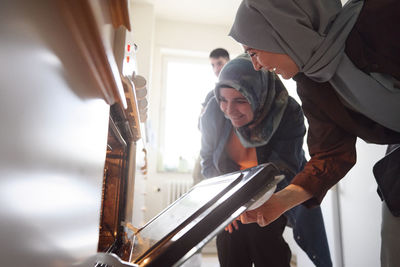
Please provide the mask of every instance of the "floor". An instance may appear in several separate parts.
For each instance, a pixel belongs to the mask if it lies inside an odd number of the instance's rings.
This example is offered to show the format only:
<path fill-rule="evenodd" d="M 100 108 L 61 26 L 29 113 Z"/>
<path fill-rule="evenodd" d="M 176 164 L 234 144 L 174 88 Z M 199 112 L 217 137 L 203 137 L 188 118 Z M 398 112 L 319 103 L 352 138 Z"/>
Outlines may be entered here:
<path fill-rule="evenodd" d="M 201 259 L 201 263 L 200 267 L 219 267 L 219 264 L 218 259 L 216 254 L 203 254 Z M 295 267 L 297 266 L 295 257 L 293 257 L 291 263 L 291 267 Z"/>
<path fill-rule="evenodd" d="M 219 264 L 218 259 L 216 254 L 202 254 L 201 265 L 201 267 L 219 267 Z"/>

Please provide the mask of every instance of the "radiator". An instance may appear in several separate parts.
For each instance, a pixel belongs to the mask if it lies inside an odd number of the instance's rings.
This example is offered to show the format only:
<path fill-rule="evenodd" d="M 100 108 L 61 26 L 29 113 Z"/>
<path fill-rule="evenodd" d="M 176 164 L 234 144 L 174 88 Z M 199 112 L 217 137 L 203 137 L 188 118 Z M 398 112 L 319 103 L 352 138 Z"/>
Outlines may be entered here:
<path fill-rule="evenodd" d="M 184 179 L 170 179 L 166 181 L 165 186 L 166 190 L 164 190 L 166 197 L 165 196 L 166 201 L 165 206 L 168 206 L 189 190 L 192 186 L 193 184 L 192 180 Z"/>

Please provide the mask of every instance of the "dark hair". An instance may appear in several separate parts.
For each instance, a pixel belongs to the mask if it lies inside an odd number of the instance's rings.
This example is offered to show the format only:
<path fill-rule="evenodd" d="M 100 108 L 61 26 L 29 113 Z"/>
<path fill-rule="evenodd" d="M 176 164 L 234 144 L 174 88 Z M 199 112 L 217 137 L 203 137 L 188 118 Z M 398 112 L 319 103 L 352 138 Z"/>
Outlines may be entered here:
<path fill-rule="evenodd" d="M 209 56 L 209 58 L 213 58 L 217 59 L 217 58 L 221 57 L 225 58 L 229 60 L 230 58 L 229 54 L 227 50 L 223 48 L 217 48 L 213 50 L 212 50 Z"/>

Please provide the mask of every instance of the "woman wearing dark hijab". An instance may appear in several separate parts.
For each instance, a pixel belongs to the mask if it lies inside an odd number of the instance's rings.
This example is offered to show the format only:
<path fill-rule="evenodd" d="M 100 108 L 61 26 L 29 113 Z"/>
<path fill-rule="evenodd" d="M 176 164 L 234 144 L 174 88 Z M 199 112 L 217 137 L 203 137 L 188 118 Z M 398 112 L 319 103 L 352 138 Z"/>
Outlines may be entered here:
<path fill-rule="evenodd" d="M 306 161 L 302 147 L 305 130 L 303 114 L 299 105 L 294 99 L 289 96 L 285 88 L 276 75 L 265 70 L 255 71 L 250 59 L 246 54 L 232 60 L 224 66 L 220 74 L 215 90 L 215 96 L 208 103 L 200 121 L 202 136 L 201 156 L 202 160 L 202 172 L 205 177 L 213 177 L 258 165 L 267 162 L 273 162 L 280 168 L 285 175 L 285 179 L 278 184 L 277 191 L 288 185 L 295 174 L 302 169 Z M 332 266 L 321 210 L 317 208 L 311 210 L 299 205 L 281 216 L 267 227 L 261 227 L 256 224 L 243 225 L 235 222 L 227 228 L 228 232 L 220 233 L 217 238 L 218 257 L 222 267 L 250 267 L 254 263 L 256 267 L 279 267 L 290 266 L 291 251 L 281 235 L 287 223 L 292 227 L 296 242 L 307 254 L 316 266 Z"/>
<path fill-rule="evenodd" d="M 260 225 L 267 225 L 287 210 L 302 203 L 309 207 L 319 205 L 328 190 L 342 178 L 356 162 L 355 141 L 359 137 L 370 143 L 383 144 L 400 144 L 400 27 L 400 0 L 351 0 L 342 8 L 340 1 L 312 0 L 244 0 L 239 7 L 230 35 L 244 46 L 245 51 L 250 55 L 255 69 L 264 68 L 282 75 L 285 79 L 292 78 L 297 82 L 297 91 L 302 101 L 302 108 L 309 123 L 308 142 L 311 158 L 302 172 L 297 175 L 288 187 L 274 195 L 262 206 L 254 211 L 247 212 L 241 216 L 242 222 L 256 222 Z M 385 158 L 375 165 L 374 172 L 378 185 L 378 191 L 383 201 L 382 210 L 382 245 L 381 254 L 382 266 L 400 266 L 400 254 L 398 250 L 400 243 L 400 217 L 400 188 L 400 149 L 398 145 L 392 145 Z"/>

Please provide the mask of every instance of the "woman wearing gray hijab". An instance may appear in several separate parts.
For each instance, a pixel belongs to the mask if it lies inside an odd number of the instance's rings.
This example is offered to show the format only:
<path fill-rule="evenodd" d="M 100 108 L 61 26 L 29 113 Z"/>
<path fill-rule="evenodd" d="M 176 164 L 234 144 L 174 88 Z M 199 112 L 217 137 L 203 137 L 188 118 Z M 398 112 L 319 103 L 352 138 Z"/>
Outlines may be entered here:
<path fill-rule="evenodd" d="M 289 96 L 285 88 L 277 76 L 265 70 L 255 71 L 248 55 L 236 57 L 226 64 L 219 75 L 219 80 L 214 91 L 216 96 L 211 98 L 200 120 L 200 127 L 202 134 L 201 156 L 202 174 L 206 177 L 213 177 L 251 167 L 267 162 L 271 162 L 277 165 L 285 175 L 285 179 L 278 184 L 277 191 L 288 185 L 295 174 L 301 170 L 306 162 L 302 148 L 305 131 L 304 118 L 299 104 Z M 228 232 L 220 233 L 217 237 L 217 244 L 218 256 L 221 267 L 249 267 L 253 264 L 257 267 L 290 267 L 291 251 L 281 235 L 286 225 L 293 227 L 293 234 L 297 243 L 305 252 L 316 266 L 323 267 L 332 266 L 322 215 L 320 208 L 308 209 L 303 206 L 299 206 L 286 212 L 267 227 L 261 227 L 256 224 L 246 225 L 235 222 L 227 228 Z"/>
<path fill-rule="evenodd" d="M 330 0 L 244 0 L 239 7 L 230 35 L 244 46 L 245 51 L 252 57 L 254 68 L 259 69 L 264 68 L 282 75 L 286 79 L 293 78 L 297 83 L 297 91 L 302 101 L 302 108 L 309 123 L 308 142 L 311 158 L 302 172 L 298 174 L 287 188 L 275 194 L 258 210 L 247 212 L 241 216 L 243 222 L 256 222 L 260 225 L 267 225 L 287 210 L 302 203 L 309 207 L 319 205 L 328 190 L 346 175 L 356 161 L 355 141 L 358 137 L 370 143 L 383 144 L 400 144 L 400 29 L 400 0 L 351 0 L 342 7 L 340 1 Z M 381 254 L 382 266 L 400 266 L 400 255 L 397 250 L 400 245 L 400 173 L 400 147 L 393 145 L 383 159 L 375 165 L 374 172 L 378 185 L 378 192 L 383 201 L 382 246 Z"/>

